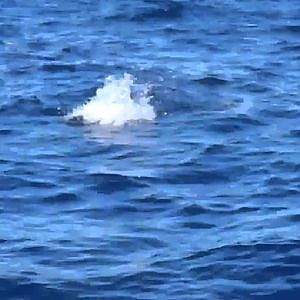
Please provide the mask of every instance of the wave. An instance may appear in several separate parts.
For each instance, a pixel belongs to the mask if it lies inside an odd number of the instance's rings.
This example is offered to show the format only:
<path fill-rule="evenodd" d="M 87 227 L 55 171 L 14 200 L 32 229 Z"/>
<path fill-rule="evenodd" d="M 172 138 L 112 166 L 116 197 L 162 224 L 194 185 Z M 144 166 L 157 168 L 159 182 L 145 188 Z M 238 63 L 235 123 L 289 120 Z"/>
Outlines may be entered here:
<path fill-rule="evenodd" d="M 102 125 L 108 125 L 121 126 L 130 121 L 134 121 L 145 120 L 149 121 L 154 120 L 156 116 L 153 107 L 150 103 L 151 97 L 149 94 L 150 87 L 146 84 L 135 83 L 135 79 L 131 74 L 125 73 L 120 79 L 115 76 L 110 76 L 105 79 L 104 87 L 98 89 L 95 96 L 89 99 L 89 101 L 82 105 L 74 109 L 71 113 L 66 116 L 67 121 L 76 122 L 81 121 L 84 123 L 98 123 Z"/>

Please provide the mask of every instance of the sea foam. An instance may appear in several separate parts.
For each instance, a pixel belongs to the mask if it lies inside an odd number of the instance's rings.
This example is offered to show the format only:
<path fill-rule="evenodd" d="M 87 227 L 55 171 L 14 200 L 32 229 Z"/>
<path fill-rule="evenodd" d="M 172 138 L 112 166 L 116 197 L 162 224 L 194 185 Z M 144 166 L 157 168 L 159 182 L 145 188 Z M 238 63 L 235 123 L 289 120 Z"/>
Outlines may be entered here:
<path fill-rule="evenodd" d="M 147 120 L 153 120 L 155 117 L 154 107 L 150 104 L 151 97 L 149 94 L 149 86 L 146 84 L 141 84 L 135 83 L 135 78 L 126 72 L 120 79 L 115 76 L 110 76 L 105 79 L 104 85 L 102 88 L 98 88 L 95 96 L 89 99 L 89 101 L 73 110 L 67 117 L 67 119 L 82 119 L 84 123 L 98 123 L 102 125 L 106 125 L 121 126 L 130 121 Z"/>

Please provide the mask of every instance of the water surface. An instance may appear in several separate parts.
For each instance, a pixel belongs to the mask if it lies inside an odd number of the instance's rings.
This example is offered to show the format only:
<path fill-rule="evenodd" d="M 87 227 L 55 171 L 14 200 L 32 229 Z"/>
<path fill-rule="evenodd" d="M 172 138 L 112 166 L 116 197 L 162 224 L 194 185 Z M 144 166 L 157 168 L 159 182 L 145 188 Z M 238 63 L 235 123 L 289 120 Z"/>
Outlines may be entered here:
<path fill-rule="evenodd" d="M 300 278 L 299 231 L 300 210 L 299 95 L 300 1 L 212 1 L 170 1 L 130 0 L 102 2 L 94 1 L 3 0 L 0 9 L 0 120 L 0 298 L 9 300 L 26 299 L 119 299 L 299 299 Z M 66 122 L 66 116 L 95 96 L 98 88 L 102 89 L 106 76 L 113 75 L 121 79 L 124 73 L 132 74 L 136 84 L 149 87 L 149 101 L 156 118 L 126 123 L 122 126 L 92 124 L 88 122 Z M 132 99 L 139 99 L 133 87 Z"/>

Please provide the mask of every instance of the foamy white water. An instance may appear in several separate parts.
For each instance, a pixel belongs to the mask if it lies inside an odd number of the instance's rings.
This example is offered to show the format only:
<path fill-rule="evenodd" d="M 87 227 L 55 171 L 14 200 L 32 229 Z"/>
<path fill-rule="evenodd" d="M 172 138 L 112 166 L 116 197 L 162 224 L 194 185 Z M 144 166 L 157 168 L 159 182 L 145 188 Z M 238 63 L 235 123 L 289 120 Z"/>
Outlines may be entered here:
<path fill-rule="evenodd" d="M 125 73 L 122 78 L 117 78 L 114 76 L 107 77 L 103 87 L 98 89 L 95 96 L 89 99 L 89 101 L 82 105 L 74 109 L 72 113 L 67 116 L 68 119 L 77 118 L 83 118 L 84 123 L 98 123 L 102 125 L 106 125 L 123 126 L 127 121 L 148 120 L 153 120 L 155 117 L 155 113 L 153 108 L 150 104 L 149 88 L 147 84 L 136 84 L 132 75 Z"/>

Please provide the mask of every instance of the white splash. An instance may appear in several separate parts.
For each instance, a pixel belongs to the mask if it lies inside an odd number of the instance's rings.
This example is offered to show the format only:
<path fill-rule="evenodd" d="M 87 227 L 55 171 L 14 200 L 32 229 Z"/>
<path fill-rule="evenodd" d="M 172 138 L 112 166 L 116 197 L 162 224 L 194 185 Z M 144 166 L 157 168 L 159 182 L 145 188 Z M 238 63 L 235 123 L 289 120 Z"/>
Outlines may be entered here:
<path fill-rule="evenodd" d="M 107 77 L 103 87 L 98 89 L 95 96 L 89 99 L 89 101 L 82 105 L 74 109 L 72 113 L 67 116 L 68 119 L 77 118 L 82 118 L 85 123 L 98 123 L 102 125 L 106 125 L 123 126 L 127 121 L 148 120 L 153 120 L 155 117 L 155 113 L 153 108 L 149 102 L 151 98 L 149 95 L 149 86 L 145 84 L 136 84 L 132 75 L 125 73 L 123 77 L 119 78 L 112 76 Z"/>

